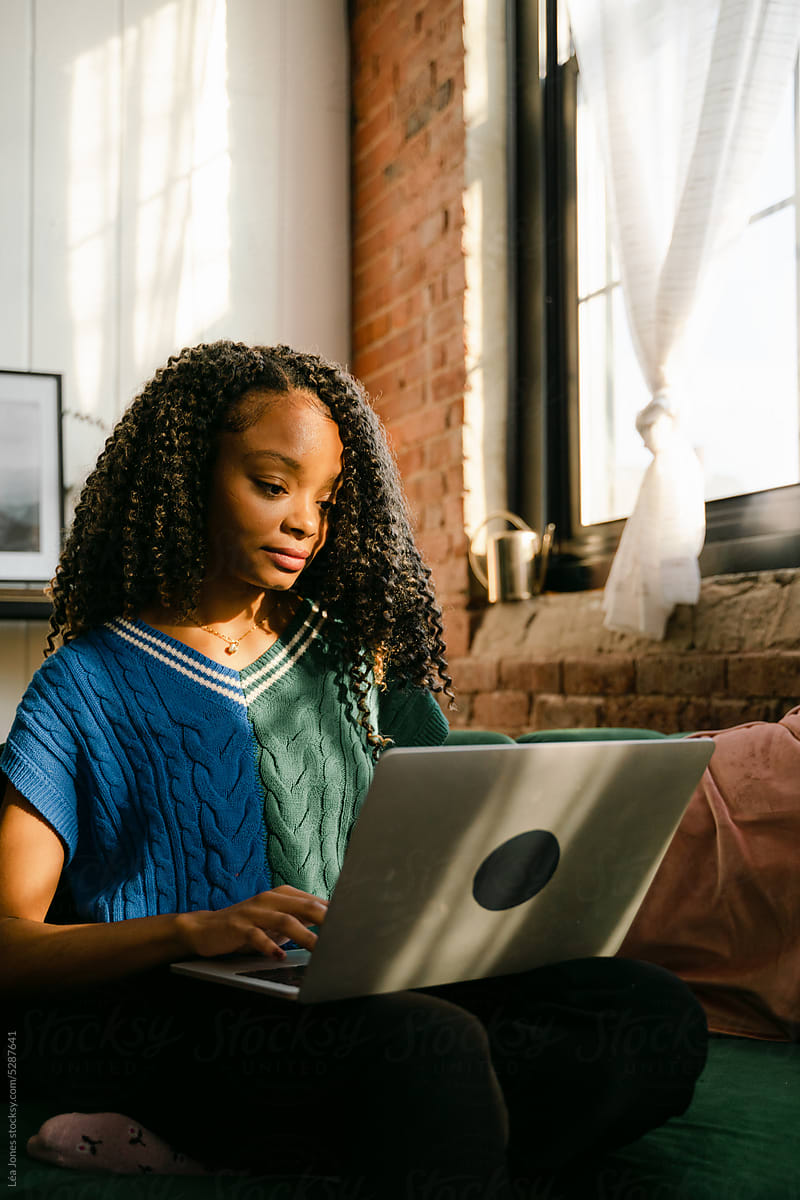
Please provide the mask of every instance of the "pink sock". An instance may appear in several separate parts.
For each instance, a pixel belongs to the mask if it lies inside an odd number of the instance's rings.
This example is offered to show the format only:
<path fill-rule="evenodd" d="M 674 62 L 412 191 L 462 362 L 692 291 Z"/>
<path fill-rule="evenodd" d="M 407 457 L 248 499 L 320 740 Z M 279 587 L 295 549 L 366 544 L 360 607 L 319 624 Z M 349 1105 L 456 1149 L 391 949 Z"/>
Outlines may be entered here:
<path fill-rule="evenodd" d="M 55 1116 L 44 1122 L 39 1131 L 28 1140 L 27 1151 L 30 1156 L 58 1166 L 88 1170 L 110 1171 L 115 1173 L 201 1175 L 222 1173 L 243 1175 L 248 1172 L 217 1171 L 173 1150 L 162 1138 L 141 1126 L 131 1118 L 118 1113 L 68 1113 Z"/>

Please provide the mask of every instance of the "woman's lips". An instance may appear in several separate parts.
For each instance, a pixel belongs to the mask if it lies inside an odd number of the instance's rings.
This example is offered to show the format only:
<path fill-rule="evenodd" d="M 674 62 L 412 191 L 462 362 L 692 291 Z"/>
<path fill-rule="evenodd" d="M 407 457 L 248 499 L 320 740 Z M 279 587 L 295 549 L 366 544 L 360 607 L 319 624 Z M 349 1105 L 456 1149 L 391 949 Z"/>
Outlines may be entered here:
<path fill-rule="evenodd" d="M 268 548 L 264 548 L 266 554 L 279 569 L 295 573 L 300 571 L 304 566 L 308 557 L 307 552 L 299 553 L 292 553 L 280 550 Z"/>

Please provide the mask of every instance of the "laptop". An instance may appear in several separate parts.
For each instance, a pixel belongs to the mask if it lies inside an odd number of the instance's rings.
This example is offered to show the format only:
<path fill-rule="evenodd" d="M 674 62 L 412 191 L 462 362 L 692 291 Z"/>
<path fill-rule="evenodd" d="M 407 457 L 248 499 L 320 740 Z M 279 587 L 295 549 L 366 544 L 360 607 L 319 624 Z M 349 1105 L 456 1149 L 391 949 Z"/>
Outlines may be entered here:
<path fill-rule="evenodd" d="M 281 964 L 260 955 L 197 958 L 172 964 L 171 971 L 308 1004 L 519 972 L 564 959 L 612 955 L 619 949 L 715 746 L 711 739 L 544 743 L 390 749 L 381 757 L 348 846 L 343 866 L 313 953 L 291 949 Z"/>

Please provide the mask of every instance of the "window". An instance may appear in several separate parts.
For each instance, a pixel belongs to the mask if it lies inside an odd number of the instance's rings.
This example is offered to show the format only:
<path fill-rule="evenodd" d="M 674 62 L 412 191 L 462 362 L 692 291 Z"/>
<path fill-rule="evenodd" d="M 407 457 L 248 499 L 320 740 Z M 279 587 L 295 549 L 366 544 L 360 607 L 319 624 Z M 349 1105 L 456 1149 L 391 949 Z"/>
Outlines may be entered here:
<path fill-rule="evenodd" d="M 634 427 L 635 414 L 649 399 L 632 345 L 608 227 L 602 164 L 581 92 L 577 64 L 566 43 L 564 14 L 557 0 L 519 0 L 515 7 L 517 98 L 515 122 L 517 236 L 523 243 L 517 282 L 518 328 L 516 439 L 521 451 L 516 474 L 516 501 L 531 522 L 557 521 L 561 552 L 550 578 L 559 587 L 595 586 L 601 584 L 650 457 Z M 746 233 L 720 255 L 715 277 L 697 315 L 703 348 L 695 356 L 684 426 L 705 468 L 708 534 L 700 565 L 704 574 L 800 565 L 800 413 L 798 341 L 798 177 L 800 173 L 798 122 L 798 70 L 793 91 L 787 97 L 761 172 Z M 546 463 L 544 487 L 532 487 L 524 466 L 537 456 Z M 531 337 L 537 312 L 546 330 L 543 342 Z M 751 399 L 759 398 L 755 417 Z M 539 92 L 533 95 L 531 72 Z"/>

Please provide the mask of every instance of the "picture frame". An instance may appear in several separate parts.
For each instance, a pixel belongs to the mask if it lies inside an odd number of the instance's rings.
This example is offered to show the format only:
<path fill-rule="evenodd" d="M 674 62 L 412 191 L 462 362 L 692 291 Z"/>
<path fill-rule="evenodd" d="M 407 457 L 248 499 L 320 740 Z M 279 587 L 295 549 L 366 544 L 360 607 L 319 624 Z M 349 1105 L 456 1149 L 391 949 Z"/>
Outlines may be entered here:
<path fill-rule="evenodd" d="M 10 592 L 41 590 L 53 577 L 60 553 L 64 518 L 62 440 L 62 395 L 60 374 L 0 369 L 0 587 L 6 595 Z"/>

